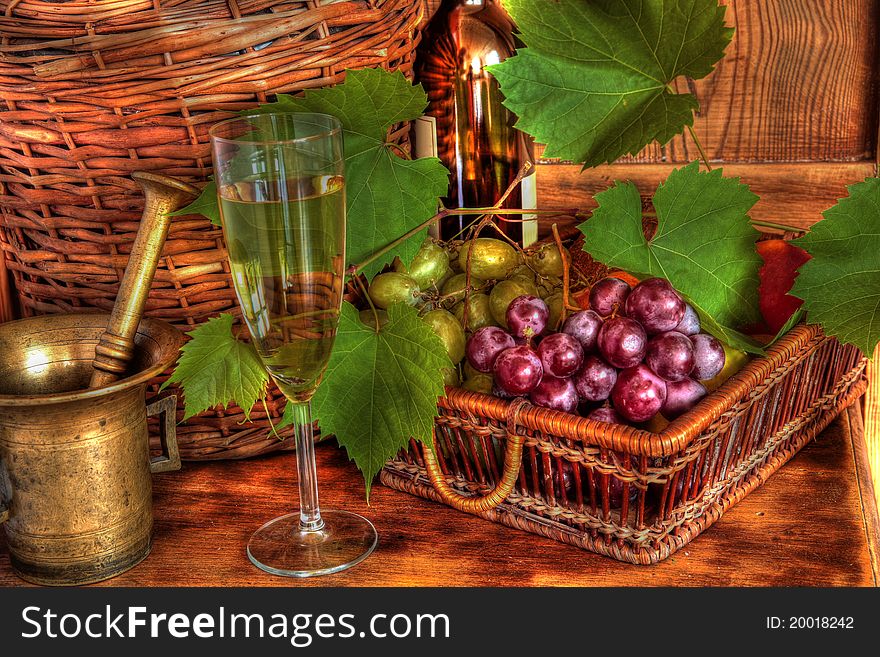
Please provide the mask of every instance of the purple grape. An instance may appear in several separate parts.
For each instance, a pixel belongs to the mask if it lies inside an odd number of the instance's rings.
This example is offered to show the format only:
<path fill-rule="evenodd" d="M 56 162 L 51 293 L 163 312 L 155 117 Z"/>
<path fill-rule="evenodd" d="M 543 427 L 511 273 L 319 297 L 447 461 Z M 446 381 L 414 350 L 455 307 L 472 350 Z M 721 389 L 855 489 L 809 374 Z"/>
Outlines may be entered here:
<path fill-rule="evenodd" d="M 492 395 L 504 399 L 512 399 L 516 397 L 516 395 L 512 395 L 503 390 L 498 384 L 497 382 L 493 382 Z"/>
<path fill-rule="evenodd" d="M 466 358 L 473 368 L 482 373 L 490 373 L 496 358 L 503 351 L 515 346 L 514 338 L 500 328 L 491 326 L 478 329 L 466 343 Z"/>
<path fill-rule="evenodd" d="M 683 319 L 685 312 L 685 303 L 669 282 L 661 278 L 650 278 L 638 284 L 627 298 L 625 305 L 626 315 L 642 324 L 648 334 L 655 334 L 673 330 Z"/>
<path fill-rule="evenodd" d="M 659 376 L 668 381 L 679 381 L 688 377 L 694 366 L 694 348 L 690 338 L 673 330 L 656 336 L 648 342 L 645 360 L 646 364 Z"/>
<path fill-rule="evenodd" d="M 698 316 L 696 312 L 690 304 L 685 304 L 685 313 L 681 321 L 674 330 L 687 336 L 694 335 L 700 332 L 701 324 Z"/>
<path fill-rule="evenodd" d="M 624 482 L 616 477 L 609 475 L 605 475 L 610 477 L 609 488 L 609 505 L 614 508 L 618 508 L 622 507 L 624 492 Z M 637 498 L 638 490 L 635 486 L 630 486 L 629 491 L 629 501 L 632 502 Z"/>
<path fill-rule="evenodd" d="M 609 485 L 609 503 L 611 507 L 621 508 L 624 495 L 624 482 L 613 475 L 603 475 L 610 478 Z M 638 469 L 639 465 L 639 461 L 638 457 L 634 455 L 628 456 L 624 453 L 620 452 L 614 452 L 614 453 L 622 467 L 626 467 L 627 459 L 631 469 Z M 634 485 L 629 486 L 629 498 L 631 503 L 637 498 L 638 490 Z"/>
<path fill-rule="evenodd" d="M 612 407 L 608 406 L 603 406 L 595 409 L 587 415 L 587 419 L 605 423 L 618 424 L 624 424 L 624 420 L 620 417 Z"/>
<path fill-rule="evenodd" d="M 515 337 L 532 338 L 544 331 L 549 317 L 549 308 L 545 302 L 537 297 L 529 295 L 523 295 L 513 299 L 506 310 L 506 318 L 508 326 Z"/>
<path fill-rule="evenodd" d="M 540 356 L 545 373 L 557 378 L 565 378 L 570 376 L 580 369 L 584 359 L 584 351 L 579 341 L 570 335 L 563 333 L 556 333 L 545 337 L 537 348 L 537 352 Z"/>
<path fill-rule="evenodd" d="M 632 289 L 629 284 L 620 279 L 612 277 L 606 277 L 597 282 L 592 286 L 589 297 L 590 307 L 602 317 L 606 317 L 610 315 L 617 309 L 619 312 L 623 311 L 625 302 Z"/>
<path fill-rule="evenodd" d="M 570 335 L 577 339 L 585 352 L 595 351 L 597 338 L 603 322 L 599 314 L 592 310 L 584 310 L 571 315 L 566 321 L 562 329 L 563 333 Z"/>
<path fill-rule="evenodd" d="M 573 414 L 578 404 L 578 394 L 571 379 L 567 378 L 558 378 L 545 375 L 539 384 L 531 391 L 529 398 L 536 405 Z"/>
<path fill-rule="evenodd" d="M 605 321 L 598 335 L 597 342 L 599 352 L 609 364 L 619 368 L 632 367 L 641 362 L 645 355 L 647 344 L 647 336 L 642 326 L 634 320 L 626 317 L 615 317 Z"/>
<path fill-rule="evenodd" d="M 528 346 L 524 345 L 510 348 L 502 352 L 495 361 L 493 368 L 496 382 L 502 390 L 511 395 L 516 396 L 524 395 L 530 392 L 540 383 L 543 376 L 543 368 L 541 360 L 535 351 Z"/>
<path fill-rule="evenodd" d="M 707 395 L 707 389 L 700 383 L 691 378 L 687 378 L 683 380 L 667 383 L 667 395 L 666 400 L 660 409 L 663 416 L 670 420 L 674 419 L 678 417 L 695 406 L 701 399 Z"/>
<path fill-rule="evenodd" d="M 574 377 L 576 389 L 581 399 L 587 401 L 604 401 L 608 398 L 617 379 L 617 370 L 597 356 L 591 355 L 585 359 L 583 367 Z"/>
<path fill-rule="evenodd" d="M 622 370 L 619 374 L 611 395 L 615 410 L 623 417 L 633 422 L 643 422 L 650 419 L 659 412 L 667 396 L 665 381 L 644 364 Z"/>
<path fill-rule="evenodd" d="M 691 377 L 700 381 L 709 380 L 716 376 L 724 368 L 726 357 L 723 347 L 719 341 L 712 336 L 704 333 L 689 336 L 694 348 L 694 366 L 691 372 Z"/>
<path fill-rule="evenodd" d="M 559 476 L 561 476 L 563 488 L 566 496 L 572 496 L 574 492 L 575 488 L 574 467 L 571 462 L 562 459 L 561 466 L 557 472 L 562 474 L 557 476 L 556 484 L 556 494 L 561 497 L 560 486 L 558 479 Z"/>

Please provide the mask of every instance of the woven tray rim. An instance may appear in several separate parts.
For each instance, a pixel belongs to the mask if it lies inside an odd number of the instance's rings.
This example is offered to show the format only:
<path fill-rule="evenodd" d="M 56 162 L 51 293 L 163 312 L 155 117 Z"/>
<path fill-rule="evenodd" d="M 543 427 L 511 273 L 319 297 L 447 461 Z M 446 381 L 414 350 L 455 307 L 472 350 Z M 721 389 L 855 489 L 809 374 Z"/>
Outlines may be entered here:
<path fill-rule="evenodd" d="M 549 433 L 562 438 L 632 454 L 655 457 L 668 456 L 683 450 L 748 395 L 758 394 L 771 388 L 775 379 L 773 375 L 784 366 L 792 366 L 809 356 L 824 340 L 824 334 L 818 325 L 798 324 L 768 350 L 765 356 L 755 358 L 692 409 L 675 420 L 659 433 L 627 426 L 599 422 L 564 412 L 533 406 L 519 413 L 517 423 L 527 429 Z M 501 422 L 507 421 L 510 402 L 490 395 L 447 386 L 445 396 L 440 398 L 439 407 L 444 410 L 461 412 Z M 795 358 L 795 352 L 805 350 Z"/>

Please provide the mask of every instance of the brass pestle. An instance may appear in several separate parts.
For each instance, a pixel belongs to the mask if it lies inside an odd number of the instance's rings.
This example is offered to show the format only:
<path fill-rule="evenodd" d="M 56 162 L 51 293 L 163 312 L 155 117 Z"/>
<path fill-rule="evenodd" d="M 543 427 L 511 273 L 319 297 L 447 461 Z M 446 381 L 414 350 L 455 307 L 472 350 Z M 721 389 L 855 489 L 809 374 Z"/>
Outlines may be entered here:
<path fill-rule="evenodd" d="M 95 349 L 94 370 L 88 388 L 99 388 L 107 386 L 118 380 L 125 372 L 134 352 L 134 337 L 141 319 L 171 222 L 170 214 L 198 196 L 200 191 L 193 186 L 174 178 L 150 172 L 139 171 L 132 174 L 132 178 L 140 185 L 145 195 L 145 204 L 140 225 L 107 327 Z"/>

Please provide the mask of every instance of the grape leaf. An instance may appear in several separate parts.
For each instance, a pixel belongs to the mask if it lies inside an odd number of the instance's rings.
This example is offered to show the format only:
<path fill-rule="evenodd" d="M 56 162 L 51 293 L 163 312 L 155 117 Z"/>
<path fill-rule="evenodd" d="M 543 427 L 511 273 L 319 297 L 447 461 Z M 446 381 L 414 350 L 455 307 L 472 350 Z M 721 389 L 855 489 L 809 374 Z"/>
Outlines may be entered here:
<path fill-rule="evenodd" d="M 444 394 L 442 368 L 452 365 L 442 342 L 429 325 L 420 319 L 415 309 L 403 304 L 394 305 L 389 310 L 389 322 L 378 332 L 359 321 L 357 309 L 345 302 L 332 355 L 324 378 L 313 399 L 314 413 L 324 433 L 333 433 L 363 473 L 368 496 L 372 480 L 386 461 L 407 445 L 411 437 L 424 441 L 430 436 L 437 411 L 437 399 Z"/>
<path fill-rule="evenodd" d="M 215 181 L 211 180 L 202 190 L 199 196 L 188 205 L 181 209 L 174 212 L 169 213 L 170 216 L 178 216 L 194 214 L 200 214 L 207 218 L 215 225 L 220 226 L 221 222 L 217 197 L 217 190 Z"/>
<path fill-rule="evenodd" d="M 566 158 L 592 166 L 612 161 L 627 153 L 634 154 L 653 141 L 664 143 L 693 123 L 693 112 L 700 107 L 694 95 L 672 93 L 668 86 L 678 75 L 699 79 L 710 73 L 732 37 L 733 30 L 723 25 L 725 10 L 716 0 L 563 0 L 539 3 L 532 0 L 503 0 L 527 47 L 490 70 L 500 83 L 506 106 L 520 118 L 516 126 L 547 145 L 545 156 Z"/>
<path fill-rule="evenodd" d="M 813 226 L 808 234 L 792 242 L 810 253 L 812 258 L 800 267 L 791 294 L 803 300 L 809 322 L 820 323 L 827 334 L 835 336 L 842 342 L 853 344 L 871 357 L 880 339 L 880 265 L 877 260 L 880 249 L 880 178 L 869 178 L 848 188 L 849 195 L 823 213 L 824 219 Z"/>
<path fill-rule="evenodd" d="M 343 123 L 347 186 L 348 224 L 347 245 L 349 262 L 358 264 L 435 214 L 438 208 L 438 199 L 447 193 L 448 172 L 438 158 L 404 159 L 398 156 L 386 139 L 389 126 L 420 116 L 427 105 L 427 98 L 421 87 L 413 86 L 400 72 L 390 73 L 382 69 L 347 70 L 345 82 L 337 86 L 307 91 L 301 98 L 280 94 L 277 102 L 261 106 L 260 111 L 303 112 L 318 112 L 335 115 Z M 397 256 L 409 264 L 427 235 L 426 228 L 387 253 L 388 261 Z M 369 278 L 384 266 L 384 262 L 374 262 L 363 269 Z"/>
<path fill-rule="evenodd" d="M 747 214 L 758 198 L 737 178 L 724 178 L 720 169 L 700 173 L 698 162 L 693 162 L 685 167 L 674 170 L 654 194 L 653 201 L 657 216 L 657 229 L 649 241 L 643 232 L 641 199 L 636 186 L 629 182 L 619 183 L 596 195 L 598 206 L 590 219 L 579 226 L 585 238 L 584 249 L 601 262 L 643 276 L 658 276 L 668 279 L 694 306 L 707 330 L 732 346 L 753 353 L 761 353 L 761 345 L 734 329 L 758 322 L 758 274 L 762 261 L 755 249 L 756 231 L 752 228 Z"/>
<path fill-rule="evenodd" d="M 188 334 L 191 338 L 181 349 L 181 354 L 172 376 L 163 384 L 163 388 L 172 383 L 178 383 L 184 391 L 185 403 L 185 420 L 209 408 L 234 402 L 242 408 L 249 420 L 249 412 L 259 398 L 263 398 L 269 378 L 256 352 L 250 344 L 238 340 L 232 333 L 233 318 L 232 314 L 222 314 L 211 319 Z"/>

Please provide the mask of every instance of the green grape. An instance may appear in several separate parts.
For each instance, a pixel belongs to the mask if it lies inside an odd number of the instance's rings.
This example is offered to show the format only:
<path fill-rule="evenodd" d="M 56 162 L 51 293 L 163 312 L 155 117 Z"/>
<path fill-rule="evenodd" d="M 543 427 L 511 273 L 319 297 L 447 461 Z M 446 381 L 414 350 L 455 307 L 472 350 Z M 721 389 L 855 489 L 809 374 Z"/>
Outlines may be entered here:
<path fill-rule="evenodd" d="M 549 308 L 549 317 L 547 325 L 547 331 L 552 332 L 557 330 L 557 326 L 563 310 L 563 296 L 561 290 L 545 298 L 545 302 Z"/>
<path fill-rule="evenodd" d="M 421 289 L 425 290 L 433 286 L 439 287 L 448 275 L 447 271 L 451 274 L 449 255 L 445 249 L 429 238 L 424 243 L 413 259 L 408 268 L 408 274 L 414 279 Z"/>
<path fill-rule="evenodd" d="M 419 300 L 420 289 L 416 281 L 407 275 L 396 272 L 388 272 L 375 276 L 369 288 L 369 294 L 372 301 L 378 308 L 385 309 L 396 303 L 405 303 L 414 307 Z"/>
<path fill-rule="evenodd" d="M 476 373 L 475 376 L 467 378 L 461 387 L 464 389 L 475 392 L 479 392 L 485 394 L 492 394 L 493 384 L 493 377 L 489 374 Z"/>
<path fill-rule="evenodd" d="M 489 295 L 482 293 L 472 293 L 467 301 L 468 312 L 467 323 L 467 330 L 473 332 L 485 326 L 493 326 L 497 325 L 492 315 L 491 311 Z M 465 307 L 465 301 L 460 301 L 453 307 L 452 311 L 460 323 L 462 321 Z"/>
<path fill-rule="evenodd" d="M 515 268 L 507 278 L 510 279 L 519 278 L 532 283 L 536 280 L 534 271 L 527 265 L 523 264 Z"/>
<path fill-rule="evenodd" d="M 458 302 L 464 299 L 466 290 L 467 275 L 463 273 L 452 275 L 444 284 L 441 289 L 441 295 L 450 297 L 453 303 Z M 482 285 L 483 281 L 472 275 L 470 283 L 472 290 Z"/>
<path fill-rule="evenodd" d="M 441 339 L 452 362 L 457 364 L 464 358 L 466 341 L 465 334 L 458 320 L 448 311 L 441 309 L 437 309 L 426 314 L 422 319 L 431 326 L 434 331 Z"/>
<path fill-rule="evenodd" d="M 360 321 L 367 326 L 374 329 L 376 328 L 376 320 L 378 316 L 379 327 L 380 329 L 388 323 L 389 319 L 388 313 L 384 310 L 378 308 L 375 312 L 370 308 L 359 311 L 359 317 Z"/>
<path fill-rule="evenodd" d="M 444 379 L 444 385 L 451 387 L 460 387 L 461 381 L 457 368 L 443 368 L 442 372 Z"/>
<path fill-rule="evenodd" d="M 553 243 L 548 243 L 543 245 L 536 251 L 530 255 L 529 261 L 534 270 L 543 276 L 562 278 L 564 271 L 564 265 L 563 258 L 557 245 Z M 568 255 L 567 249 L 565 254 Z"/>
<path fill-rule="evenodd" d="M 557 277 L 550 276 L 541 278 L 537 281 L 537 285 L 540 298 L 545 300 L 552 295 L 558 292 L 563 284 L 563 281 Z"/>
<path fill-rule="evenodd" d="M 465 379 L 470 379 L 474 378 L 479 375 L 484 374 L 477 370 L 472 366 L 468 360 L 465 360 L 463 366 L 463 371 Z"/>
<path fill-rule="evenodd" d="M 459 254 L 459 264 L 463 271 L 467 271 L 469 253 L 473 248 L 473 253 L 470 257 L 470 269 L 472 276 L 476 276 L 484 280 L 504 279 L 520 264 L 518 252 L 509 244 L 500 240 L 489 238 L 478 238 L 463 245 Z"/>

